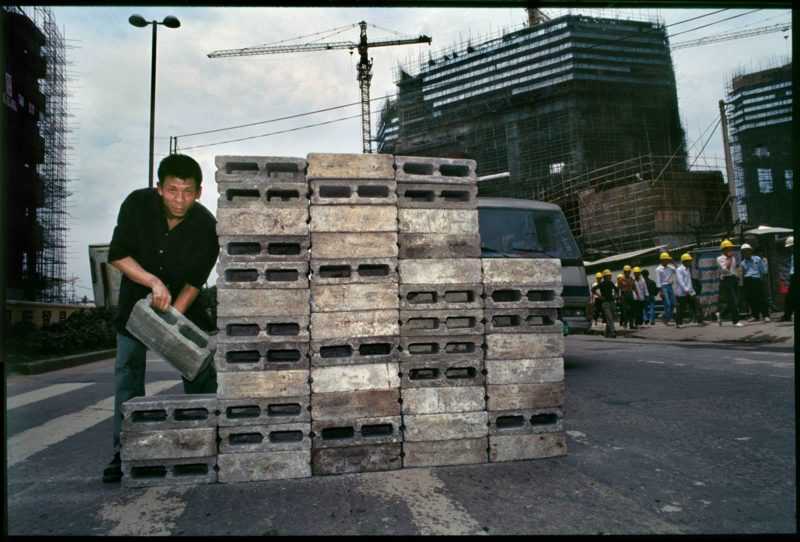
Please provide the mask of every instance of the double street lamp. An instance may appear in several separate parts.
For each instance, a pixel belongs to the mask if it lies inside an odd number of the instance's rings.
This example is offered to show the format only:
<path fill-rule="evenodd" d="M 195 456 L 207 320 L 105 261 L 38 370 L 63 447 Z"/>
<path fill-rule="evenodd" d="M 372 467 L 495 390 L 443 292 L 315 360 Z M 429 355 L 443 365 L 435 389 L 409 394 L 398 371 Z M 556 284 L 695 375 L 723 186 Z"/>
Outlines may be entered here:
<path fill-rule="evenodd" d="M 135 14 L 128 18 L 130 24 L 137 27 L 153 26 L 152 35 L 151 87 L 150 106 L 150 137 L 149 160 L 149 188 L 153 187 L 154 140 L 155 99 L 156 77 L 156 59 L 157 37 L 157 25 L 163 25 L 169 28 L 176 28 L 180 27 L 180 21 L 175 17 L 170 15 L 166 17 L 160 22 L 154 20 L 150 21 L 145 20 L 141 15 Z"/>

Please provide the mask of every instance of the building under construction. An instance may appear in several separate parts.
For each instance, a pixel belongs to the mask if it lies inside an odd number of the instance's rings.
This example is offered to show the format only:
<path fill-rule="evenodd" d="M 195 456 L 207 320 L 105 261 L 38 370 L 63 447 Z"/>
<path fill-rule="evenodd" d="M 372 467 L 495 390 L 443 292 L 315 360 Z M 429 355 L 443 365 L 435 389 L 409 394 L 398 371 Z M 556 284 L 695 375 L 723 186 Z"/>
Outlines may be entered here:
<path fill-rule="evenodd" d="M 3 132 L 4 224 L 3 239 L 5 250 L 5 282 L 7 299 L 63 303 L 67 301 L 66 254 L 68 181 L 67 176 L 68 124 L 65 40 L 57 27 L 52 11 L 46 7 L 24 8 L 4 6 L 2 10 L 3 54 L 5 84 L 3 90 L 4 114 Z"/>
<path fill-rule="evenodd" d="M 482 196 L 528 198 L 557 203 L 562 207 L 586 259 L 662 244 L 677 245 L 692 243 L 713 232 L 726 231 L 731 215 L 726 207 L 727 191 L 720 171 L 690 172 L 679 114 L 675 78 L 665 26 L 661 22 L 608 19 L 571 14 L 545 21 L 537 10 L 530 10 L 526 27 L 476 43 L 466 43 L 397 70 L 398 97 L 384 106 L 376 138 L 379 151 L 396 154 L 470 158 L 477 161 Z"/>

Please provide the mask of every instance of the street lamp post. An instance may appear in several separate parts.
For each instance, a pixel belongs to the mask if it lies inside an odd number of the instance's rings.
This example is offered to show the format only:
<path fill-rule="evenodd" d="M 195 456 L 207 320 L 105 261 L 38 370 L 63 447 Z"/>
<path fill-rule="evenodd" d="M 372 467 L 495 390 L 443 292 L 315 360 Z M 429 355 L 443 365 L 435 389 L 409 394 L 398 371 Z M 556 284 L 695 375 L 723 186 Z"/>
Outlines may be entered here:
<path fill-rule="evenodd" d="M 135 14 L 129 17 L 129 23 L 134 26 L 139 27 L 143 27 L 152 24 L 151 79 L 150 102 L 150 129 L 149 152 L 149 188 L 153 187 L 154 146 L 155 97 L 156 79 L 156 61 L 157 39 L 157 25 L 163 25 L 169 28 L 176 28 L 180 27 L 180 21 L 175 17 L 170 15 L 164 18 L 162 22 L 154 21 L 146 21 L 141 15 Z"/>

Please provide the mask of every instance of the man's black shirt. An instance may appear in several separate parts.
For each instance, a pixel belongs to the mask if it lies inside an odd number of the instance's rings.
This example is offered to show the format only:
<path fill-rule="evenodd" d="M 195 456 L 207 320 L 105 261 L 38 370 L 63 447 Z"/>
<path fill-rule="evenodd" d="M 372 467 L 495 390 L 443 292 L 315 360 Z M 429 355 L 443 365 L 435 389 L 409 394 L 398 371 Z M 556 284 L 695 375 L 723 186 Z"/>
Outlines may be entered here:
<path fill-rule="evenodd" d="M 613 297 L 614 291 L 618 291 L 617 286 L 611 281 L 604 280 L 599 283 L 600 284 L 596 284 L 592 287 L 592 291 L 596 293 L 599 290 L 601 296 L 603 301 L 613 301 Z"/>
<path fill-rule="evenodd" d="M 173 303 L 186 283 L 201 290 L 217 259 L 219 248 L 214 215 L 197 201 L 182 220 L 170 231 L 163 210 L 162 200 L 155 188 L 146 188 L 133 191 L 122 203 L 110 245 L 108 258 L 110 262 L 130 256 L 148 272 L 158 277 L 170 291 Z M 120 287 L 118 311 L 115 322 L 118 331 L 128 336 L 125 326 L 135 303 L 150 294 L 152 289 L 134 282 L 123 275 Z M 202 300 L 199 295 L 184 315 L 203 330 L 210 331 L 216 327 L 205 310 Z"/>

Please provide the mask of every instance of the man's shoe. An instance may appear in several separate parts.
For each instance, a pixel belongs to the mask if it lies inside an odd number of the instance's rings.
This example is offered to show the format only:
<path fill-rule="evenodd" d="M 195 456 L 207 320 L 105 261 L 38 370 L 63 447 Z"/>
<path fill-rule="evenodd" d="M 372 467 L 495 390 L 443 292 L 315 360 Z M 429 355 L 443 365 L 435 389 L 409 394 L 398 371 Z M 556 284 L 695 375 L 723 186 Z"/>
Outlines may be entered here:
<path fill-rule="evenodd" d="M 740 322 L 736 322 L 738 323 L 733 324 L 733 327 L 744 327 L 744 325 Z"/>
<path fill-rule="evenodd" d="M 756 318 L 752 317 L 751 317 L 747 319 L 747 322 L 752 322 L 756 320 Z"/>
<path fill-rule="evenodd" d="M 766 315 L 763 319 L 764 322 L 771 322 L 771 318 L 767 316 Z"/>
<path fill-rule="evenodd" d="M 120 452 L 117 452 L 111 462 L 104 468 L 103 475 L 103 482 L 108 483 L 113 483 L 120 482 L 122 475 Z"/>

